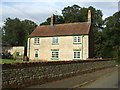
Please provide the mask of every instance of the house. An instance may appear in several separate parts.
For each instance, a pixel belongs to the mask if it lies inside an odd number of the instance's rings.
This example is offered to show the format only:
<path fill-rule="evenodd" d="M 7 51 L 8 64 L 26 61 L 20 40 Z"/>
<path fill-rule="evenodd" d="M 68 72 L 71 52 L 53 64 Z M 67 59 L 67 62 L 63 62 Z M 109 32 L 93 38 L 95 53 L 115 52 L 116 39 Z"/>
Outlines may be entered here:
<path fill-rule="evenodd" d="M 63 24 L 59 24 L 55 25 L 54 22 L 54 15 L 52 15 L 51 20 L 51 25 L 38 26 L 29 36 L 28 41 L 27 51 L 27 55 L 30 60 L 46 60 L 51 61 L 62 60 L 60 61 L 67 60 L 85 60 L 93 57 L 93 52 L 94 50 L 93 45 L 94 47 L 93 38 L 93 34 L 91 26 L 91 13 L 89 9 L 88 14 L 88 22 L 70 23 Z"/>
<path fill-rule="evenodd" d="M 15 57 L 20 56 L 23 58 L 24 54 L 24 46 L 12 46 L 8 44 L 4 43 L 0 43 L 0 48 L 1 46 L 0 51 L 1 51 L 0 54 L 1 54 L 0 57 L 2 54 L 2 58 L 13 58 L 11 57 L 15 55 L 17 56 Z"/>
<path fill-rule="evenodd" d="M 24 46 L 13 46 L 12 48 L 11 46 L 9 50 L 8 48 L 8 51 L 12 56 L 15 52 L 17 56 L 24 56 Z"/>

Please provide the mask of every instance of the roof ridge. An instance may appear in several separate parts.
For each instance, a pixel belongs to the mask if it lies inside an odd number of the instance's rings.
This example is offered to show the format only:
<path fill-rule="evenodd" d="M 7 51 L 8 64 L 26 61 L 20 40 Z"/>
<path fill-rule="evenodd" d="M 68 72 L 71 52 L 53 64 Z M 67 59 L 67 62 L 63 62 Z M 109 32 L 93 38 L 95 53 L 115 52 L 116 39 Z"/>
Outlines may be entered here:
<path fill-rule="evenodd" d="M 75 22 L 73 23 L 68 23 L 56 24 L 54 26 L 64 25 L 77 24 L 86 24 L 84 23 L 88 24 L 90 23 L 84 22 Z M 37 27 L 44 27 L 49 26 L 51 25 L 42 25 L 40 26 Z"/>
<path fill-rule="evenodd" d="M 78 24 L 87 23 L 85 22 L 76 22 L 72 23 L 69 23 L 57 24 L 54 25 L 62 25 L 65 24 L 63 25 L 74 24 Z"/>

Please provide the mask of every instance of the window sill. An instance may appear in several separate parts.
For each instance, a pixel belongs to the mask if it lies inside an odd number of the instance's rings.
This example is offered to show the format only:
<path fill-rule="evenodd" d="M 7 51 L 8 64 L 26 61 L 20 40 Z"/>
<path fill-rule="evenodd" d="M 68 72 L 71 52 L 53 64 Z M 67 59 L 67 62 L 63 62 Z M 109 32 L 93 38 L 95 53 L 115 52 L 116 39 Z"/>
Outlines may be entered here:
<path fill-rule="evenodd" d="M 80 59 L 72 59 L 75 60 L 82 60 Z"/>
<path fill-rule="evenodd" d="M 52 45 L 59 45 L 59 43 L 52 43 Z"/>
<path fill-rule="evenodd" d="M 36 59 L 40 59 L 38 58 L 33 58 Z"/>
<path fill-rule="evenodd" d="M 80 43 L 72 43 L 75 44 L 82 44 Z"/>
<path fill-rule="evenodd" d="M 53 60 L 59 60 L 59 58 L 50 58 Z"/>
<path fill-rule="evenodd" d="M 33 43 L 35 44 L 33 45 L 41 45 L 39 44 Z"/>

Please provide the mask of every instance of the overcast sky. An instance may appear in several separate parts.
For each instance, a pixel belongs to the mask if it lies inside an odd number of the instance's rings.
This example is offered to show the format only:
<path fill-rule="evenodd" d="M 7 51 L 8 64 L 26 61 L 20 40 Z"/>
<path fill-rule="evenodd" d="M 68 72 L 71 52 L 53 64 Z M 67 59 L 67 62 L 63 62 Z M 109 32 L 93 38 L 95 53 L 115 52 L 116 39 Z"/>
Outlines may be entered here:
<path fill-rule="evenodd" d="M 20 19 L 21 20 L 28 19 L 33 21 L 39 25 L 40 23 L 44 21 L 50 16 L 54 13 L 60 15 L 61 15 L 61 9 L 62 11 L 64 7 L 71 6 L 75 4 L 79 5 L 81 7 L 86 7 L 93 6 L 94 8 L 102 10 L 103 14 L 103 19 L 104 19 L 109 16 L 113 15 L 114 13 L 118 11 L 118 1 L 120 0 L 99 0 L 101 1 L 95 0 L 83 0 L 85 1 L 81 0 L 82 1 L 78 0 L 2 0 L 2 2 L 0 2 L 0 26 L 2 26 L 6 18 L 10 17 L 11 18 L 16 18 L 16 17 Z M 56 13 L 54 12 L 57 11 Z"/>

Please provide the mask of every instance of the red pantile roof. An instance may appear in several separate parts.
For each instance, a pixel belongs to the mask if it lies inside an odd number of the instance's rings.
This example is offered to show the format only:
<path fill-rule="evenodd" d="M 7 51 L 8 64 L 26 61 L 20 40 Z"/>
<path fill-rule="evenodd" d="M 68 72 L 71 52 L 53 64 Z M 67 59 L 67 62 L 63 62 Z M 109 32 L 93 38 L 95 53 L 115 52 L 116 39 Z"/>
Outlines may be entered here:
<path fill-rule="evenodd" d="M 56 36 L 59 35 L 57 36 L 62 35 L 74 35 L 78 34 L 76 35 L 81 34 L 89 34 L 90 28 L 90 24 L 89 24 L 85 22 L 81 23 L 73 23 L 63 24 L 59 24 L 52 26 L 49 25 L 39 26 L 29 35 L 29 37 L 44 36 Z"/>

